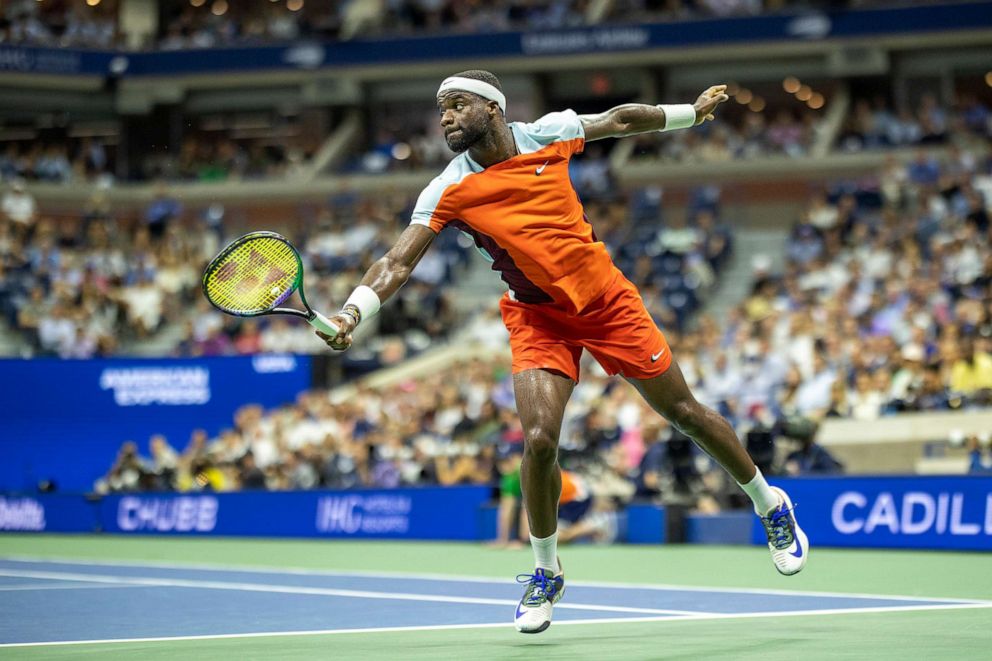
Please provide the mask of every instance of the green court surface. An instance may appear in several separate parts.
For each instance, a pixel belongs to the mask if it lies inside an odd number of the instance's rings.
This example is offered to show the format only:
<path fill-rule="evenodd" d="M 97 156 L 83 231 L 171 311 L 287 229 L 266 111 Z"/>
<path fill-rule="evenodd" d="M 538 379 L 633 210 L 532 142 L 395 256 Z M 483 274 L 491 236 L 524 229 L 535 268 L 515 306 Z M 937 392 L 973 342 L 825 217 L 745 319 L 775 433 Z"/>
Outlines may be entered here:
<path fill-rule="evenodd" d="M 612 622 L 559 621 L 543 634 L 525 637 L 512 629 L 512 607 L 498 606 L 507 624 L 445 625 L 386 631 L 344 632 L 331 616 L 320 628 L 335 633 L 307 633 L 287 628 L 281 635 L 224 638 L 222 632 L 204 637 L 140 642 L 104 642 L 0 647 L 0 658 L 23 659 L 103 658 L 182 659 L 496 659 L 726 659 L 992 659 L 992 603 L 883 608 L 826 608 L 803 614 L 789 613 L 790 595 L 771 591 L 794 591 L 808 598 L 828 598 L 827 592 L 874 599 L 886 595 L 930 599 L 992 601 L 992 554 L 813 549 L 807 569 L 795 577 L 779 577 L 763 547 L 661 546 L 563 547 L 561 555 L 569 581 L 613 583 L 623 604 L 623 583 L 725 589 L 728 602 L 757 589 L 768 604 L 752 612 L 683 618 L 611 618 Z M 277 572 L 291 569 L 378 575 L 443 575 L 493 578 L 508 581 L 531 566 L 530 550 L 504 551 L 471 544 L 211 539 L 94 536 L 0 535 L 0 557 L 12 563 L 47 559 L 137 568 L 196 566 L 223 568 L 249 567 Z M 391 627 L 379 611 L 369 609 L 366 628 Z M 227 590 L 217 610 L 236 610 L 240 595 Z M 264 611 L 252 613 L 256 632 L 270 632 Z M 38 593 L 38 599 L 57 600 L 60 593 L 90 591 L 52 589 Z M 138 590 L 94 590 L 100 597 L 144 591 Z M 132 636 L 102 635 L 96 630 L 86 640 L 106 640 Z M 399 608 L 431 608 L 432 604 L 409 601 Z M 297 580 L 307 582 L 307 573 L 297 572 Z M 31 574 L 9 570 L 7 577 Z M 480 596 L 490 588 L 479 581 Z M 26 584 L 9 590 L 34 590 Z M 37 570 L 31 580 L 47 576 Z M 307 608 L 321 608 L 319 599 Z"/>

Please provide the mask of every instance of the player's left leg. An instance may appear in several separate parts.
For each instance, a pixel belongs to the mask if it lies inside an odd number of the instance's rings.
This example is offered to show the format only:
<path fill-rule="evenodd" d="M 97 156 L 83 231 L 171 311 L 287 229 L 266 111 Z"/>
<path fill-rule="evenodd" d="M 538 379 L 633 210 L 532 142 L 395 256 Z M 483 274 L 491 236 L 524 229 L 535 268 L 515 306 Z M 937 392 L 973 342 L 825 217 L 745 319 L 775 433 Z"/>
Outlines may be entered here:
<path fill-rule="evenodd" d="M 753 501 L 757 513 L 765 526 L 774 563 L 779 572 L 786 575 L 798 573 L 805 565 L 808 557 L 808 540 L 796 521 L 791 501 L 785 492 L 778 488 L 769 486 L 738 439 L 731 425 L 719 414 L 698 402 L 688 388 L 678 364 L 673 361 L 670 367 L 660 376 L 644 379 L 628 379 L 651 406 L 708 453 L 726 469 Z"/>
<path fill-rule="evenodd" d="M 514 624 L 522 633 L 538 633 L 550 627 L 553 604 L 560 599 L 564 590 L 564 577 L 557 556 L 557 536 L 558 504 L 562 488 L 561 475 L 557 457 L 559 436 L 565 407 L 575 385 L 574 381 L 563 374 L 544 369 L 528 369 L 514 375 L 514 393 L 524 433 L 524 451 L 521 467 L 521 487 L 530 527 L 530 538 L 535 557 L 535 573 L 522 575 L 517 579 L 528 585 L 516 611 Z"/>

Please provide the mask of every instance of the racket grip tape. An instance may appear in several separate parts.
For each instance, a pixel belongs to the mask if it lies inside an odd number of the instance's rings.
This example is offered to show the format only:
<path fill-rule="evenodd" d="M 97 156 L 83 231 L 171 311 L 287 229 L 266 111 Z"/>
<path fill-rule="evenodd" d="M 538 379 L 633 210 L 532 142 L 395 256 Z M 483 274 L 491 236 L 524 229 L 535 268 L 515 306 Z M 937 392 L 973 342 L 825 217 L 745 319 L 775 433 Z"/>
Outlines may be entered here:
<path fill-rule="evenodd" d="M 313 311 L 314 318 L 307 320 L 311 325 L 325 334 L 332 337 L 337 335 L 339 331 L 338 327 L 326 317 L 319 312 Z"/>

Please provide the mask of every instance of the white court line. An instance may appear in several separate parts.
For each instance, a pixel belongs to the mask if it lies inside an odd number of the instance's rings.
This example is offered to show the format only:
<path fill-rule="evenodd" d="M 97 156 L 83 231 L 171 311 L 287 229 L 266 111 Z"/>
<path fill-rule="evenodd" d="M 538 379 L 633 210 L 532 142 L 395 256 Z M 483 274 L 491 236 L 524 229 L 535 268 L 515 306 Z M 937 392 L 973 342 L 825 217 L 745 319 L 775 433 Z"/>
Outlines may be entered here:
<path fill-rule="evenodd" d="M 251 638 L 316 636 L 323 635 L 406 632 L 501 628 L 512 630 L 507 622 L 493 623 L 437 625 L 295 631 L 260 632 L 135 638 L 11 643 L 0 643 L 0 648 L 33 647 L 97 644 L 117 644 L 159 642 L 173 642 Z M 843 609 L 825 609 L 809 611 L 757 612 L 731 614 L 709 613 L 671 617 L 612 618 L 557 621 L 554 626 L 665 622 L 673 622 L 781 617 L 791 617 L 878 613 L 992 608 L 992 604 L 936 604 L 924 606 L 913 605 L 907 606 L 874 607 Z"/>
<path fill-rule="evenodd" d="M 89 574 L 79 574 L 0 569 L 0 576 L 102 583 L 132 586 L 193 588 L 288 594 L 294 594 L 444 603 L 515 606 L 518 600 L 469 597 L 454 595 L 438 595 L 293 586 L 219 581 L 209 581 L 144 577 L 129 577 Z M 642 608 L 589 604 L 559 603 L 556 608 L 592 611 L 662 615 L 697 615 L 702 611 Z"/>
<path fill-rule="evenodd" d="M 331 570 L 304 568 L 278 568 L 254 565 L 221 565 L 206 563 L 175 563 L 156 561 L 106 560 L 81 560 L 69 557 L 8 555 L 0 557 L 0 561 L 25 562 L 105 567 L 141 567 L 165 569 L 298 575 L 313 576 L 427 580 L 497 584 L 508 584 L 507 578 L 432 573 L 348 570 Z M 990 600 L 922 596 L 843 592 L 791 590 L 766 588 L 718 587 L 652 583 L 648 584 L 599 581 L 583 581 L 569 580 L 568 586 L 583 587 L 669 591 L 770 595 L 774 596 L 850 598 L 958 604 L 992 604 Z"/>
<path fill-rule="evenodd" d="M 29 591 L 54 590 L 67 590 L 86 589 L 90 590 L 97 589 L 124 589 L 142 587 L 137 585 L 127 585 L 97 584 L 93 583 L 86 585 L 55 585 L 48 583 L 43 584 L 27 584 L 3 587 L 0 587 L 0 592 Z"/>

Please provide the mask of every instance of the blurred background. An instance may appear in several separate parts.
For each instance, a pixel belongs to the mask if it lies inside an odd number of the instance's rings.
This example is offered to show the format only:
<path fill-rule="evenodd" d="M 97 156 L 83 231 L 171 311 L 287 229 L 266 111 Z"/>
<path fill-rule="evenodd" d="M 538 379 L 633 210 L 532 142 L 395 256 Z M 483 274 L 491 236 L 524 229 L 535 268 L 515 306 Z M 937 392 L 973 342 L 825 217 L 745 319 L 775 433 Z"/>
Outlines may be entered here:
<path fill-rule="evenodd" d="M 350 352 L 332 356 L 304 323 L 277 318 L 237 319 L 215 312 L 199 292 L 202 267 L 225 243 L 253 228 L 281 231 L 304 253 L 308 298 L 316 309 L 333 312 L 407 224 L 417 194 L 451 157 L 439 129 L 434 97 L 440 78 L 465 68 L 489 68 L 501 78 L 511 121 L 528 121 L 564 107 L 591 114 L 624 102 L 691 103 L 706 86 L 727 82 L 731 98 L 713 122 L 694 130 L 593 143 L 571 163 L 571 177 L 595 229 L 663 329 L 696 396 L 728 417 L 763 472 L 805 483 L 810 537 L 834 544 L 992 549 L 992 501 L 968 474 L 992 475 L 992 57 L 992 2 L 858 0 L 4 0 L 0 5 L 0 384 L 6 411 L 0 424 L 0 529 L 182 532 L 168 493 L 294 492 L 310 510 L 298 527 L 266 528 L 234 499 L 221 500 L 245 535 L 473 538 L 511 545 L 522 533 L 518 472 L 522 433 L 513 405 L 507 336 L 495 306 L 504 286 L 468 240 L 453 231 L 442 233 L 405 288 L 362 328 Z M 562 538 L 588 541 L 752 541 L 748 502 L 718 466 L 643 405 L 632 388 L 588 363 L 570 404 L 561 438 L 561 462 L 578 487 Z M 345 525 L 318 504 L 317 494 L 371 489 L 415 494 L 376 524 Z M 481 514 L 456 524 L 412 515 L 427 487 L 469 489 Z M 106 505 L 83 516 L 59 515 L 79 493 Z M 964 494 L 951 523 L 942 494 Z M 915 509 L 900 499 L 907 490 L 931 499 Z M 896 525 L 878 499 L 884 488 L 897 509 Z M 906 521 L 927 531 L 906 538 Z"/>

